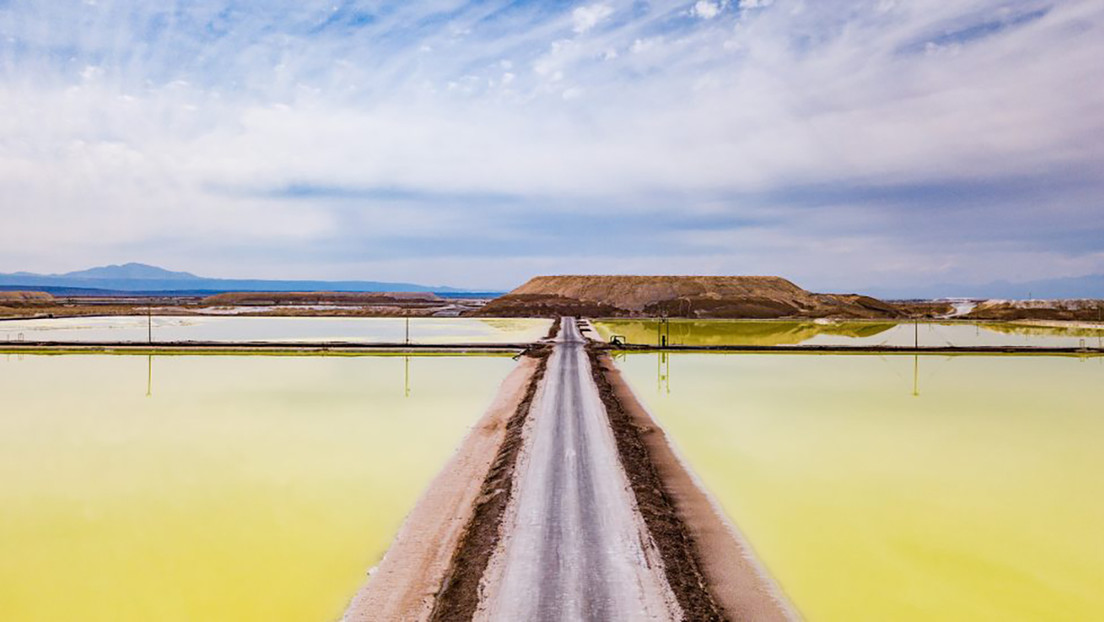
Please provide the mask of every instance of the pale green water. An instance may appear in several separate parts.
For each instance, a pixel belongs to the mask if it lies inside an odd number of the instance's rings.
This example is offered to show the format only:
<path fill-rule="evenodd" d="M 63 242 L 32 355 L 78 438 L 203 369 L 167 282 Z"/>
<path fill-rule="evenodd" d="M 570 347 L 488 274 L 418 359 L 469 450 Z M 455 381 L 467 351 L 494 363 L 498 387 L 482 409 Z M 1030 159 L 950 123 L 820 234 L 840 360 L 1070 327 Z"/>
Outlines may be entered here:
<path fill-rule="evenodd" d="M 1104 371 L 1104 359 L 1042 356 L 931 356 L 652 354 L 626 356 L 618 362 L 638 395 L 665 426 L 691 466 L 742 531 L 802 614 L 812 621 L 893 620 L 1104 620 Z"/>
<path fill-rule="evenodd" d="M 652 345 L 659 344 L 662 336 L 667 336 L 669 345 L 738 345 L 771 346 L 787 345 L 912 346 L 918 341 L 920 346 L 938 347 L 949 346 L 1098 347 L 1104 344 L 1104 331 L 1090 328 L 1062 328 L 996 323 L 945 323 L 841 322 L 738 320 L 690 320 L 672 319 L 665 325 L 658 320 L 604 320 L 594 324 L 606 342 L 614 335 L 622 335 L 630 343 Z"/>
<path fill-rule="evenodd" d="M 0 619 L 7 621 L 103 620 L 108 621 L 293 621 L 335 619 L 381 557 L 412 504 L 493 398 L 500 382 L 516 364 L 507 357 L 242 357 L 32 356 L 0 355 Z"/>
<path fill-rule="evenodd" d="M 552 322 L 542 319 L 480 318 L 410 318 L 409 323 L 403 318 L 280 317 L 168 317 L 154 316 L 152 320 L 153 341 L 164 342 L 197 341 L 238 341 L 404 343 L 408 324 L 411 343 L 457 344 L 522 343 L 535 341 L 545 336 Z M 148 322 L 145 316 L 103 317 L 0 321 L 0 339 L 36 341 L 91 341 L 146 342 L 148 338 Z"/>

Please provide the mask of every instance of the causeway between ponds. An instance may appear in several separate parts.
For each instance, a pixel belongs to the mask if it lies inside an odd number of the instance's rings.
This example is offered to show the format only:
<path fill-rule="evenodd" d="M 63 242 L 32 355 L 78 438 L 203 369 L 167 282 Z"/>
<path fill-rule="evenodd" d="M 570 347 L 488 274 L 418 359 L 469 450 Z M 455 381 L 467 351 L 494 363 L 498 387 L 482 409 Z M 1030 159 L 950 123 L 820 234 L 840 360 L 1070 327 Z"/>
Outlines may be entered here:
<path fill-rule="evenodd" d="M 626 620 L 677 620 L 683 617 L 664 573 L 661 557 L 638 510 L 598 389 L 593 379 L 584 341 L 573 318 L 564 318 L 544 378 L 533 403 L 515 473 L 516 491 L 503 517 L 503 534 L 482 581 L 485 597 L 476 613 L 475 620 Z"/>

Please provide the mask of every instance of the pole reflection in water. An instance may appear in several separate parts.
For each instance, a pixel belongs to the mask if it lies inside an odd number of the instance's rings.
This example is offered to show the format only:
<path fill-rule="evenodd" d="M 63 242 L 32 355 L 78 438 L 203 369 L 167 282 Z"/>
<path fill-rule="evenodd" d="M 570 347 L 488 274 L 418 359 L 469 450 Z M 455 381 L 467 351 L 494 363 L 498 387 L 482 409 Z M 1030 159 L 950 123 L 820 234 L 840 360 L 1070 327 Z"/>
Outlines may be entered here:
<path fill-rule="evenodd" d="M 410 380 L 410 357 L 405 355 L 404 360 L 404 397 L 409 397 L 411 393 Z"/>
<path fill-rule="evenodd" d="M 918 382 L 918 367 L 919 355 L 914 355 L 914 361 L 913 388 L 912 397 L 919 397 Z"/>
<path fill-rule="evenodd" d="M 152 393 L 152 363 L 153 355 L 151 354 L 147 356 L 147 388 L 146 397 L 151 397 Z"/>
<path fill-rule="evenodd" d="M 659 392 L 665 392 L 670 395 L 670 363 L 669 354 L 665 352 L 659 352 L 657 355 L 657 387 Z"/>

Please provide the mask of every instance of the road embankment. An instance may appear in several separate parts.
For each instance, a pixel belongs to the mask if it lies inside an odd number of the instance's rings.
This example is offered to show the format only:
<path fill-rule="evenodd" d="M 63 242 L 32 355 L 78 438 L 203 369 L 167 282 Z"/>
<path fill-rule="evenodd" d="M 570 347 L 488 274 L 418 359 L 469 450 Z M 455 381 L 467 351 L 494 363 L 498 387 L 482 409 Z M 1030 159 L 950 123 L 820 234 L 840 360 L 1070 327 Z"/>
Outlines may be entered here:
<path fill-rule="evenodd" d="M 591 345 L 590 353 L 594 378 L 606 407 L 619 449 L 642 515 L 662 554 L 668 580 L 688 620 L 751 620 L 768 622 L 798 619 L 778 587 L 755 558 L 753 551 L 734 526 L 730 524 L 679 457 L 665 433 L 635 396 L 606 352 Z"/>
<path fill-rule="evenodd" d="M 480 597 L 480 583 L 500 538 L 501 527 L 508 503 L 513 493 L 514 473 L 523 442 L 522 433 L 538 389 L 544 377 L 551 350 L 550 346 L 530 349 L 527 359 L 533 360 L 533 370 L 524 389 L 505 423 L 502 435 L 494 452 L 493 460 L 482 476 L 471 480 L 469 484 L 478 488 L 478 496 L 463 519 L 462 529 L 451 546 L 448 564 L 436 586 L 437 592 L 425 617 L 404 619 L 444 622 L 470 621 L 478 608 Z M 547 340 L 555 339 L 560 329 L 560 323 L 557 319 L 550 329 Z"/>
<path fill-rule="evenodd" d="M 564 317 L 561 338 L 557 340 L 525 426 L 515 474 L 514 492 L 501 525 L 501 539 L 479 585 L 483 595 L 474 619 L 480 622 L 515 620 L 554 622 L 565 620 L 620 620 L 670 622 L 687 619 L 668 584 L 662 558 L 639 511 L 587 357 L 585 342 L 575 322 Z"/>
<path fill-rule="evenodd" d="M 503 385 L 498 398 L 413 510 L 383 561 L 348 609 L 346 621 L 399 620 L 466 622 L 474 619 L 634 619 L 714 621 L 795 619 L 780 592 L 756 562 L 750 549 L 681 462 L 661 429 L 639 403 L 602 346 L 585 340 L 572 322 L 564 336 L 530 351 Z"/>
<path fill-rule="evenodd" d="M 547 353 L 535 349 L 534 355 L 522 357 L 517 368 L 504 380 L 494 401 L 414 507 L 388 551 L 367 582 L 352 600 L 344 619 L 350 622 L 385 620 L 421 621 L 430 619 L 438 603 L 455 604 L 455 592 L 466 585 L 455 563 L 455 554 L 473 549 L 471 541 L 486 537 L 482 532 L 473 533 L 473 528 L 494 523 L 490 518 L 497 510 L 498 487 L 502 481 L 509 483 L 511 475 L 503 473 L 520 426 L 544 369 Z M 478 565 L 468 552 L 460 564 L 464 569 Z M 437 615 L 437 619 L 456 619 Z"/>

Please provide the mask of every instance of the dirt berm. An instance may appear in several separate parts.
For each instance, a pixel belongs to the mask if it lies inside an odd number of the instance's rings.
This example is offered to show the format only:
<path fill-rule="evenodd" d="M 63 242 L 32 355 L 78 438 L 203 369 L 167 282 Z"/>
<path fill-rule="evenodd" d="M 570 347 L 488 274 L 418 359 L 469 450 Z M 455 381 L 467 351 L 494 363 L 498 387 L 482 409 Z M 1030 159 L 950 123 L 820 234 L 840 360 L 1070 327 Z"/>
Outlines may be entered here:
<path fill-rule="evenodd" d="M 56 303 L 55 297 L 47 293 L 31 291 L 0 291 L 0 316 L 12 315 L 17 316 L 35 314 Z"/>
<path fill-rule="evenodd" d="M 11 306 L 46 305 L 54 304 L 56 301 L 52 295 L 44 292 L 30 291 L 0 291 L 0 305 Z"/>
<path fill-rule="evenodd" d="M 969 319 L 1010 321 L 1017 320 L 1095 321 L 1104 321 L 1104 300 L 1088 300 L 1033 300 L 1025 301 L 991 300 L 980 303 L 965 317 Z"/>
<path fill-rule="evenodd" d="M 900 317 L 904 314 L 892 305 L 866 296 L 811 293 L 780 277 L 746 276 L 590 276 L 546 276 L 536 277 L 509 293 L 492 301 L 471 315 L 502 317 L 536 316 L 643 317 L 734 318 L 891 318 Z"/>

